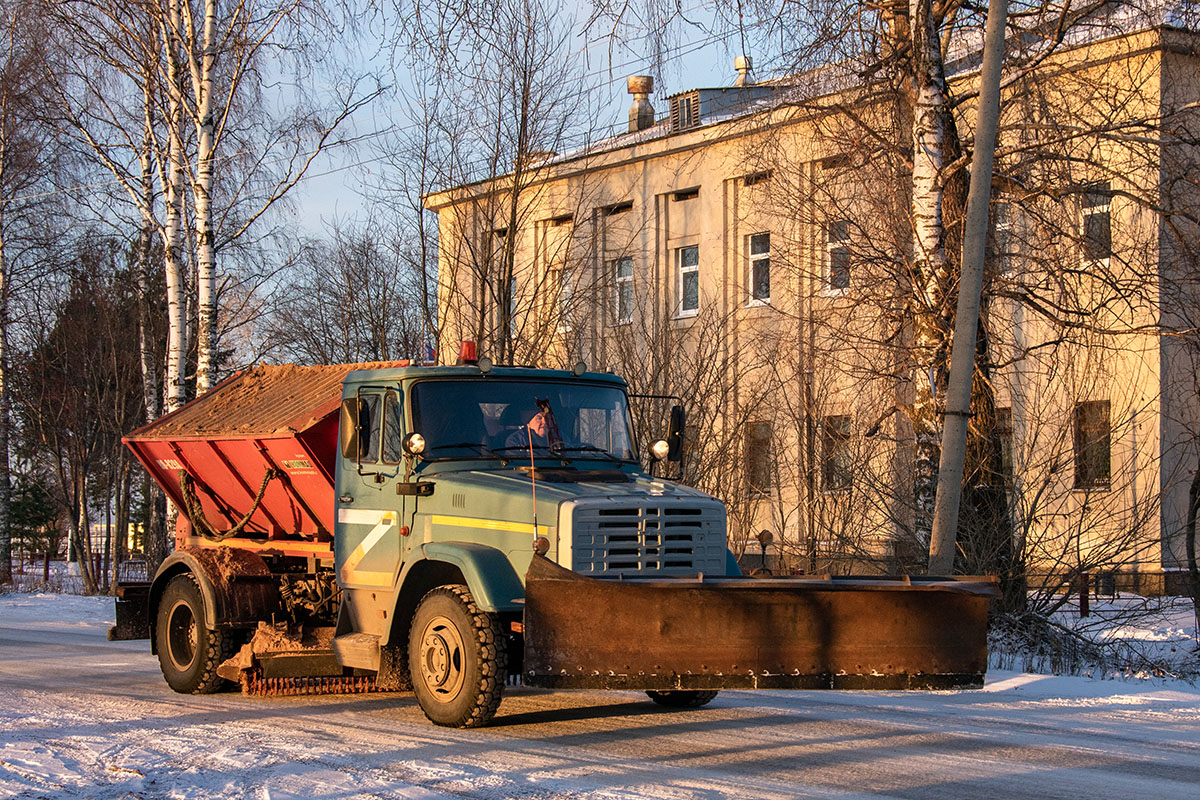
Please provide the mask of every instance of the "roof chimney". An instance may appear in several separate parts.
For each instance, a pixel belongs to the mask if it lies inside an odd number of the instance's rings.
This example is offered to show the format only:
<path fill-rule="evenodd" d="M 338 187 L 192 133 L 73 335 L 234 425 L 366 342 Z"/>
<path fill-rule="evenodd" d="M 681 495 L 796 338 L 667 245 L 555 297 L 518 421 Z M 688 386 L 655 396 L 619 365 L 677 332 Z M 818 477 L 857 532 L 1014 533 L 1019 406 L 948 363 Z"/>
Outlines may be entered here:
<path fill-rule="evenodd" d="M 740 87 L 753 85 L 754 81 L 751 72 L 753 66 L 751 57 L 743 55 L 736 57 L 734 65 L 738 75 L 734 85 Z"/>
<path fill-rule="evenodd" d="M 629 132 L 634 132 L 646 129 L 654 124 L 654 110 L 648 99 L 649 94 L 653 92 L 653 80 L 651 76 L 640 75 L 627 77 L 627 91 L 635 97 L 629 112 Z"/>

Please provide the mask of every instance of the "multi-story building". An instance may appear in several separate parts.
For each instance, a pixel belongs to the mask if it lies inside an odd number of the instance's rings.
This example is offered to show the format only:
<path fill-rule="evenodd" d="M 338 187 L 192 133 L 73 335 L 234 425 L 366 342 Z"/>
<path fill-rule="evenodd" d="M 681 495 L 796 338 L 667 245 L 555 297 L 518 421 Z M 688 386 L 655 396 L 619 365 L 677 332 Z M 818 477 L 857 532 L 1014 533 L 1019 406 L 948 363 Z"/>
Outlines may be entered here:
<path fill-rule="evenodd" d="M 844 64 L 757 85 L 741 60 L 737 85 L 670 94 L 659 118 L 649 107 L 650 79 L 632 77 L 629 131 L 568 154 L 524 153 L 509 175 L 432 194 L 426 205 L 439 214 L 439 309 L 443 340 L 474 339 L 500 360 L 570 365 L 579 360 L 626 375 L 637 392 L 681 395 L 688 405 L 690 455 L 685 476 L 729 503 L 732 545 L 758 559 L 760 532 L 771 533 L 764 553 L 784 568 L 907 567 L 922 562 L 927 537 L 914 500 L 914 395 L 924 363 L 944 366 L 946 352 L 914 357 L 920 317 L 947 313 L 913 278 L 912 135 L 901 83 L 862 77 Z M 1001 539 L 977 537 L 966 566 L 977 567 L 1010 547 L 1031 576 L 1092 571 L 1151 592 L 1182 577 L 1189 492 L 1200 469 L 1200 345 L 1196 266 L 1200 79 L 1196 34 L 1138 13 L 1110 18 L 1039 53 L 1031 43 L 1006 71 L 992 208 L 979 383 L 984 398 L 973 420 L 976 470 L 964 528 L 1002 525 Z M 973 50 L 950 68 L 958 140 L 968 144 L 973 115 Z M 945 212 L 950 250 L 960 209 L 949 192 Z M 643 428 L 663 417 L 661 405 L 644 411 Z"/>

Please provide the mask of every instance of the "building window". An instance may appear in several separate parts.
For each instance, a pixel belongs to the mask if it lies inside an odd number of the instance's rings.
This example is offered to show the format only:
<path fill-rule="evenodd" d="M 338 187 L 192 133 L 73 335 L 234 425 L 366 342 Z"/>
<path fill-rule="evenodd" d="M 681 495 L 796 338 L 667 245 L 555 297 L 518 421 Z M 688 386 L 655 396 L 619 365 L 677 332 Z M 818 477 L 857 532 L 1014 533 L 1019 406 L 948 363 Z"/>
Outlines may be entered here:
<path fill-rule="evenodd" d="M 670 97 L 671 123 L 672 130 L 685 130 L 696 126 L 700 123 L 699 114 L 699 94 L 694 92 L 689 94 Z"/>
<path fill-rule="evenodd" d="M 773 174 L 772 170 L 765 170 L 747 174 L 743 180 L 745 186 L 749 187 L 770 181 Z"/>
<path fill-rule="evenodd" d="M 1111 188 L 1109 183 L 1099 183 L 1091 186 L 1084 192 L 1082 224 L 1082 245 L 1085 265 L 1097 265 L 1106 263 L 1112 252 L 1111 215 L 1110 211 L 1111 197 Z"/>
<path fill-rule="evenodd" d="M 849 248 L 850 234 L 850 228 L 849 221 L 844 219 L 830 222 L 827 227 L 827 276 L 828 288 L 832 290 L 844 290 L 850 286 L 850 252 Z"/>
<path fill-rule="evenodd" d="M 632 257 L 625 256 L 610 262 L 614 281 L 614 320 L 616 324 L 622 324 L 629 323 L 632 318 L 633 296 L 633 261 Z"/>
<path fill-rule="evenodd" d="M 770 278 L 770 233 L 760 233 L 749 236 L 749 275 L 752 300 L 769 304 L 771 295 Z"/>
<path fill-rule="evenodd" d="M 747 493 L 753 495 L 766 493 L 773 487 L 771 450 L 772 428 L 769 422 L 752 422 L 747 426 L 745 438 L 744 464 Z"/>
<path fill-rule="evenodd" d="M 827 492 L 844 491 L 851 489 L 853 470 L 849 416 L 827 416 L 822 421 L 822 489 Z"/>
<path fill-rule="evenodd" d="M 1013 447 L 1013 432 L 1012 409 L 1008 407 L 996 408 L 995 417 L 994 435 L 999 452 L 999 484 L 1006 487 L 1012 486 L 1014 474 Z"/>
<path fill-rule="evenodd" d="M 988 248 L 988 256 L 993 265 L 996 274 L 1009 275 L 1014 272 L 1015 256 L 1015 238 L 1013 234 L 1013 206 L 1005 202 L 999 202 L 992 205 L 992 222 L 991 235 Z"/>
<path fill-rule="evenodd" d="M 564 334 L 574 329 L 574 276 L 572 270 L 566 267 L 562 267 L 555 272 L 559 298 L 559 311 L 560 317 L 559 332 Z"/>
<path fill-rule="evenodd" d="M 676 249 L 676 264 L 679 275 L 678 282 L 680 315 L 694 315 L 699 309 L 699 277 L 698 268 L 699 262 L 698 245 L 690 245 Z"/>
<path fill-rule="evenodd" d="M 1074 431 L 1075 489 L 1106 489 L 1110 487 L 1111 467 L 1110 401 L 1091 401 L 1077 404 L 1074 411 Z"/>

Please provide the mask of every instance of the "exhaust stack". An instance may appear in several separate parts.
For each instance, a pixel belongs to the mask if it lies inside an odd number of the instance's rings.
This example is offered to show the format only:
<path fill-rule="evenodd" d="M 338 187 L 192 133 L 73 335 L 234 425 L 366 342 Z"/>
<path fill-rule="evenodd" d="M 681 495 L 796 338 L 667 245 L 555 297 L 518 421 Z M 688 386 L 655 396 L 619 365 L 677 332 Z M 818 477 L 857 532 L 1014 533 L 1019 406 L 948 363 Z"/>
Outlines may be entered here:
<path fill-rule="evenodd" d="M 752 57 L 743 55 L 735 58 L 734 66 L 738 76 L 735 82 L 735 86 L 742 87 L 754 85 L 754 80 L 751 73 L 753 66 Z"/>
<path fill-rule="evenodd" d="M 634 132 L 646 129 L 654 124 L 654 110 L 647 97 L 653 92 L 653 80 L 651 76 L 640 75 L 627 77 L 627 91 L 635 97 L 629 112 L 629 121 L 628 132 Z"/>

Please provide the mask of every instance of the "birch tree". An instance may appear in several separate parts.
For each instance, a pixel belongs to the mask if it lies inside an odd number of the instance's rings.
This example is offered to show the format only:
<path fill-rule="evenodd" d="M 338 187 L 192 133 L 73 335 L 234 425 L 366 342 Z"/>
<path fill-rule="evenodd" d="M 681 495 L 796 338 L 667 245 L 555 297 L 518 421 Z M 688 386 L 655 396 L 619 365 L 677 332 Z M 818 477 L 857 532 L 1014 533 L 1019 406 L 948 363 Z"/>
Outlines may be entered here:
<path fill-rule="evenodd" d="M 167 46 L 179 59 L 182 75 L 179 83 L 168 83 L 166 89 L 191 127 L 195 149 L 187 168 L 195 251 L 197 311 L 196 349 L 197 353 L 196 391 L 203 394 L 216 381 L 218 338 L 218 253 L 241 236 L 296 185 L 341 124 L 379 91 L 360 92 L 355 81 L 325 102 L 326 114 L 296 113 L 284 128 L 273 124 L 257 127 L 261 137 L 245 135 L 256 128 L 252 110 L 262 101 L 258 93 L 267 71 L 300 68 L 322 43 L 320 36 L 335 30 L 339 21 L 329 15 L 339 13 L 337 6 L 307 5 L 290 0 L 240 0 L 228 4 L 212 0 L 170 0 L 178 3 L 178 16 L 167 14 Z M 223 183 L 221 173 L 236 165 L 258 171 L 258 182 L 232 176 Z M 246 159 L 238 159 L 234 147 L 259 150 Z M 229 192 L 223 210 L 216 207 L 221 190 Z M 227 213 L 241 203 L 240 214 Z M 296 107 L 301 110 L 302 97 L 295 97 Z"/>
<path fill-rule="evenodd" d="M 141 298 L 139 343 L 143 378 L 143 399 L 148 419 L 156 419 L 163 409 L 173 412 L 186 400 L 187 306 L 186 298 L 187 266 L 179 245 L 183 221 L 184 139 L 180 106 L 163 87 L 178 80 L 178 63 L 168 46 L 166 18 L 172 10 L 143 3 L 99 3 L 77 0 L 61 5 L 55 19 L 63 35 L 62 69 L 48 72 L 61 117 L 101 169 L 111 175 L 120 193 L 107 199 L 116 205 L 118 226 L 124 217 L 119 212 L 122 198 L 135 210 L 136 258 Z M 151 294 L 152 277 L 160 268 L 165 275 L 168 326 L 164 364 L 158 354 L 165 348 L 150 338 L 148 322 L 159 299 Z"/>

